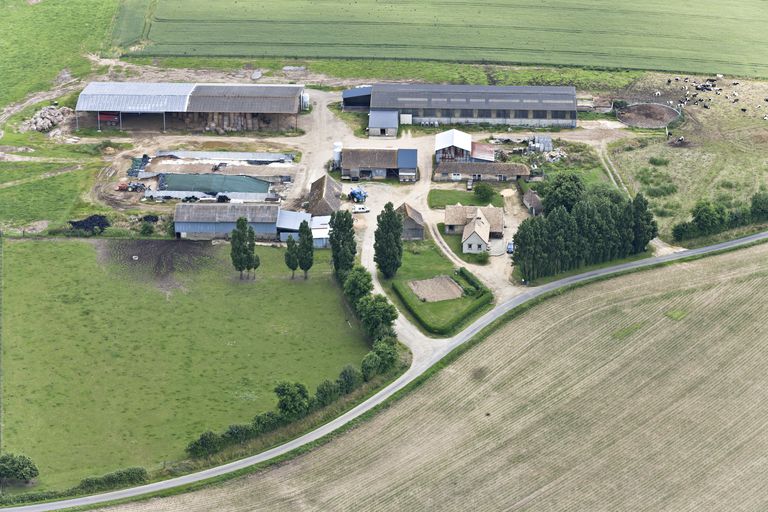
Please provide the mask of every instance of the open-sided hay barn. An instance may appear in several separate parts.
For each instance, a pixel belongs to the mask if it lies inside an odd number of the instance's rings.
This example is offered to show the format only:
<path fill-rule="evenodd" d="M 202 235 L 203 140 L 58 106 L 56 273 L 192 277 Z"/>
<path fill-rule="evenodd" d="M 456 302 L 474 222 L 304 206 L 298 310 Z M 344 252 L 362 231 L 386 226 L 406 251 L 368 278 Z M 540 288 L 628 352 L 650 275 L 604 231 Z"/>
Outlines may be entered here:
<path fill-rule="evenodd" d="M 161 125 L 164 131 L 171 122 L 174 128 L 223 132 L 261 130 L 282 130 L 295 128 L 300 111 L 307 106 L 308 98 L 303 85 L 219 84 L 120 82 L 90 82 L 80 95 L 76 107 L 76 114 L 82 112 L 95 115 L 95 126 L 100 129 L 104 125 L 118 126 L 122 129 L 131 127 L 156 128 Z M 150 120 L 145 123 L 138 121 L 139 116 Z M 86 121 L 94 121 L 91 115 Z"/>

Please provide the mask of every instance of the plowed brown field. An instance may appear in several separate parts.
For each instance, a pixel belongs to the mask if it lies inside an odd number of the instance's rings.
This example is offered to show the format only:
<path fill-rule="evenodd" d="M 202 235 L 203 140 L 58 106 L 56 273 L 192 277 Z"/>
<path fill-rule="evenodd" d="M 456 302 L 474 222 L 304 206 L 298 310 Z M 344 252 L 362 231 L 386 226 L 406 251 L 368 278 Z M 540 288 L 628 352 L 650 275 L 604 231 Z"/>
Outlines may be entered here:
<path fill-rule="evenodd" d="M 423 386 L 366 423 L 307 454 L 265 471 L 189 494 L 120 506 L 119 511 L 386 510 L 667 510 L 765 510 L 768 505 L 766 481 L 768 444 L 768 304 L 762 295 L 768 287 L 768 244 L 719 256 L 638 273 L 586 286 L 545 302 L 513 320 L 430 379 Z"/>

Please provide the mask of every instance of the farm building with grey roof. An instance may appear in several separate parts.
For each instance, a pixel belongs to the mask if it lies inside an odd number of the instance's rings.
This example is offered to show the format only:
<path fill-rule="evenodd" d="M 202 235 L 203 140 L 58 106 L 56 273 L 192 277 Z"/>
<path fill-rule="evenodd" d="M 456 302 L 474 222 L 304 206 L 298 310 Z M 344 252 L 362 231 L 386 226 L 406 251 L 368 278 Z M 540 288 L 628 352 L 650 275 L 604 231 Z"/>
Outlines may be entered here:
<path fill-rule="evenodd" d="M 242 217 L 247 219 L 248 223 L 254 230 L 259 239 L 275 239 L 277 235 L 277 224 L 280 208 L 279 204 L 242 204 L 224 203 L 208 204 L 178 203 L 175 209 L 174 220 L 176 236 L 180 238 L 197 238 L 201 239 L 226 238 L 234 230 L 237 220 Z"/>
<path fill-rule="evenodd" d="M 575 127 L 577 118 L 577 103 L 575 87 L 569 86 L 497 86 L 387 83 L 371 85 L 368 106 L 371 119 L 380 119 L 384 112 L 397 112 L 401 119 L 410 116 L 413 123 L 464 124 L 487 124 L 539 127 Z M 366 89 L 346 98 L 345 108 L 358 111 L 365 102 Z M 381 136 L 387 134 L 380 125 L 369 125 L 369 135 Z"/>
<path fill-rule="evenodd" d="M 90 82 L 79 96 L 75 110 L 79 113 L 95 114 L 95 118 L 85 117 L 84 122 L 95 121 L 95 126 L 100 129 L 104 125 L 114 125 L 122 128 L 140 125 L 138 118 L 160 121 L 165 130 L 169 123 L 175 128 L 232 131 L 294 128 L 301 109 L 307 106 L 308 99 L 303 85 L 226 84 L 122 82 Z"/>

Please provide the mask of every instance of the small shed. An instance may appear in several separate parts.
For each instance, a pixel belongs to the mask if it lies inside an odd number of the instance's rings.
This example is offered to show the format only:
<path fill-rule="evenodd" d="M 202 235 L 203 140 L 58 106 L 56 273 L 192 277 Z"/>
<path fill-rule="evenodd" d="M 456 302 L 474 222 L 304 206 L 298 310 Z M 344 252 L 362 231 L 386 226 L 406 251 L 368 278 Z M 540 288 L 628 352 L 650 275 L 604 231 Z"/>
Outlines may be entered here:
<path fill-rule="evenodd" d="M 417 149 L 399 149 L 397 156 L 398 176 L 400 182 L 414 182 L 418 180 L 418 153 Z"/>
<path fill-rule="evenodd" d="M 424 222 L 422 214 L 410 205 L 408 203 L 404 203 L 395 211 L 402 216 L 403 223 L 402 240 L 424 240 Z"/>
<path fill-rule="evenodd" d="M 340 184 L 326 174 L 311 184 L 307 209 L 313 216 L 326 216 L 338 211 L 341 207 L 341 200 L 342 188 Z"/>
<path fill-rule="evenodd" d="M 388 137 L 393 138 L 397 137 L 397 133 L 399 125 L 399 113 L 395 110 L 371 110 L 369 114 L 368 133 L 369 137 Z"/>
<path fill-rule="evenodd" d="M 529 189 L 523 196 L 523 202 L 526 207 L 531 215 L 535 216 L 543 213 L 543 204 L 541 199 L 537 192 L 533 189 Z"/>

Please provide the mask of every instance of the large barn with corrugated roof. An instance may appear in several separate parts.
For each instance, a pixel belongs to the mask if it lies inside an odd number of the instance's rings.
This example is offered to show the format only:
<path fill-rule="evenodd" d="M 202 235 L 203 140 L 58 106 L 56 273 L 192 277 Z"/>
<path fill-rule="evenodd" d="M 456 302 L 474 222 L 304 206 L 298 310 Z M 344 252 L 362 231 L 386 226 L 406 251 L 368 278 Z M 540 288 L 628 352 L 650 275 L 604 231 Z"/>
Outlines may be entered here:
<path fill-rule="evenodd" d="M 113 126 L 122 129 L 164 129 L 169 128 L 223 132 L 261 130 L 287 130 L 296 128 L 300 112 L 308 107 L 308 98 L 303 85 L 164 83 L 126 82 L 90 82 L 79 96 L 75 110 L 78 124 L 91 125 L 98 129 L 107 126 Z"/>
<path fill-rule="evenodd" d="M 369 136 L 381 136 L 396 132 L 396 126 L 380 126 L 380 118 L 390 120 L 396 111 L 399 123 L 452 125 L 457 124 L 484 124 L 542 127 L 575 127 L 577 119 L 577 104 L 575 87 L 569 86 L 499 86 L 383 83 L 373 85 L 369 88 L 352 89 L 343 96 L 344 109 L 352 111 L 369 110 L 369 120 L 377 120 L 369 126 Z"/>

